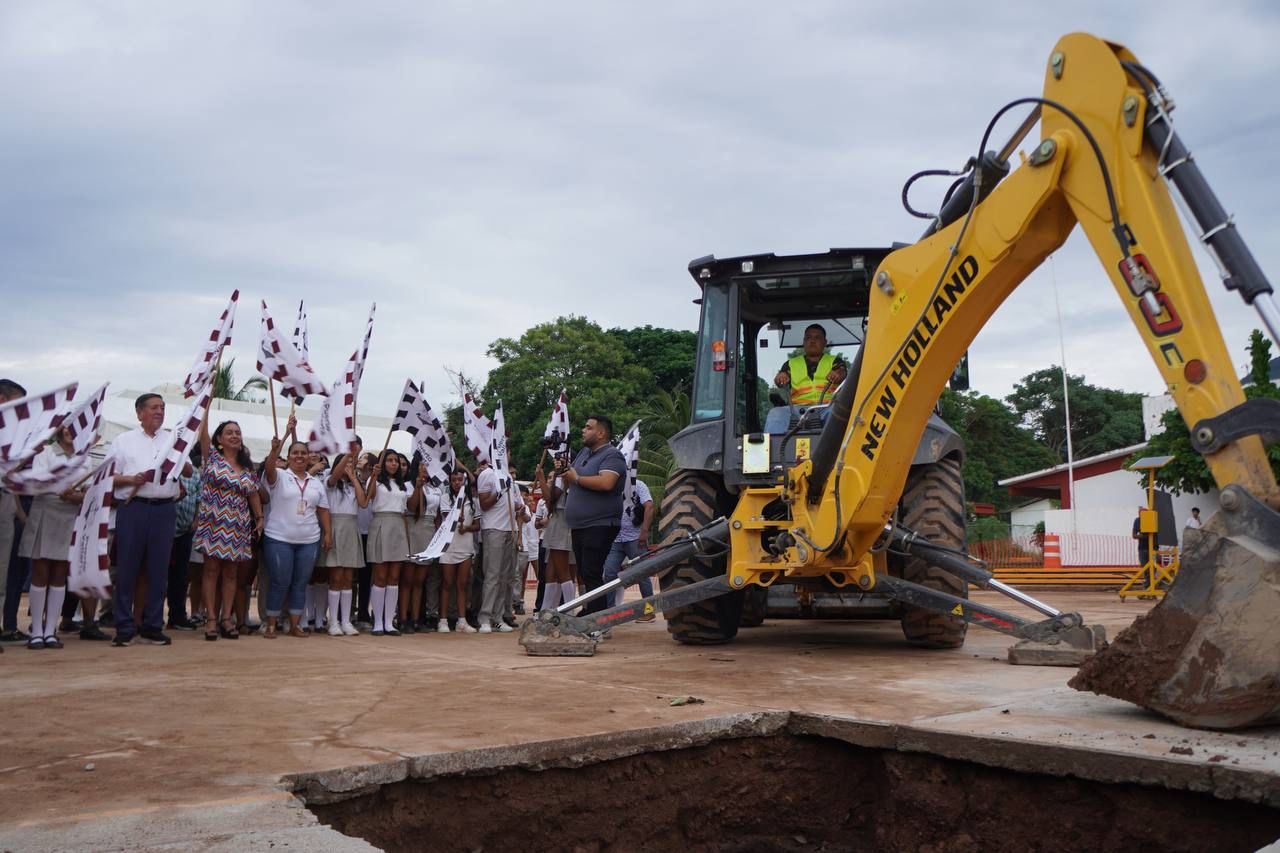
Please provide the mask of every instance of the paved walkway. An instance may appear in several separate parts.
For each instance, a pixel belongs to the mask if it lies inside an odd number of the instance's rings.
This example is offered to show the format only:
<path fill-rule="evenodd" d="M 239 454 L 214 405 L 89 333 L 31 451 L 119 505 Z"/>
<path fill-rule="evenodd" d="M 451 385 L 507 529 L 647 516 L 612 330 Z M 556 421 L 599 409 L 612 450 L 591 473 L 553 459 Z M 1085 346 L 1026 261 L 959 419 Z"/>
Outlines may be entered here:
<path fill-rule="evenodd" d="M 1008 638 L 973 627 L 961 650 L 925 651 L 905 647 L 896 623 L 768 622 L 725 647 L 689 648 L 672 643 L 660 621 L 621 627 L 594 658 L 526 658 L 512 634 L 290 639 L 204 642 L 200 634 L 178 633 L 171 648 L 137 645 L 122 649 L 70 639 L 62 651 L 31 652 L 11 645 L 0 658 L 4 687 L 0 710 L 9 734 L 0 753 L 0 849 L 115 849 L 128 846 L 181 849 L 370 849 L 317 824 L 287 789 L 284 777 L 362 765 L 404 766 L 405 758 L 571 738 L 605 737 L 632 730 L 704 722 L 744 714 L 788 711 L 904 727 L 917 738 L 977 735 L 1013 745 L 1077 747 L 1101 755 L 1146 757 L 1187 769 L 1183 787 L 1217 784 L 1234 773 L 1245 798 L 1262 779 L 1280 803 L 1280 729 L 1227 736 L 1183 730 L 1123 703 L 1066 689 L 1070 669 L 1008 666 L 1004 659 Z M 1054 591 L 1042 596 L 1061 610 L 1078 610 L 1113 635 L 1148 605 L 1119 602 L 1113 593 Z M 671 705 L 680 696 L 697 696 L 702 704 Z M 1169 753 L 1174 745 L 1193 750 L 1189 757 Z"/>

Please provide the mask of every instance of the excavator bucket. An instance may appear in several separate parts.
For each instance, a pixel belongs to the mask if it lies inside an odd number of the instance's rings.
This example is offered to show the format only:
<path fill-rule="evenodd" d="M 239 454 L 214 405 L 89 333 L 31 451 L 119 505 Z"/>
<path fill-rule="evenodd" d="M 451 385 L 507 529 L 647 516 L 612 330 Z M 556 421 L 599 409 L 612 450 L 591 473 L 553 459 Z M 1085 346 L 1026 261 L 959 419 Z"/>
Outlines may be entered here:
<path fill-rule="evenodd" d="M 1086 661 L 1069 683 L 1071 687 L 1131 701 L 1188 726 L 1209 729 L 1233 729 L 1280 722 L 1280 530 L 1280 516 L 1236 485 L 1222 490 L 1221 511 L 1199 530 L 1186 530 L 1180 574 L 1161 602 L 1115 638 L 1114 642 Z"/>

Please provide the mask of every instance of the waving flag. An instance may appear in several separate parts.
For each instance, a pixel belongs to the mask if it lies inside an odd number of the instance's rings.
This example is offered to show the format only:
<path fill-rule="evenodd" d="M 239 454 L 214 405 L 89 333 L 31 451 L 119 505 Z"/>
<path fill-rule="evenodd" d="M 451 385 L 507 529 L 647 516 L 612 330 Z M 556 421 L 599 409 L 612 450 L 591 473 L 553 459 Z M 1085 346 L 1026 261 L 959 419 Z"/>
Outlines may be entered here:
<path fill-rule="evenodd" d="M 72 451 L 70 456 L 60 457 L 46 446 L 33 455 L 37 460 L 44 454 L 49 454 L 48 465 L 39 464 L 13 471 L 4 478 L 4 486 L 12 492 L 23 495 L 60 494 L 75 483 L 82 475 L 90 450 L 99 438 L 105 394 L 108 385 L 104 384 L 96 392 L 70 412 L 59 424 L 70 432 Z"/>
<path fill-rule="evenodd" d="M 306 396 L 316 394 L 327 395 L 328 391 L 306 359 L 290 341 L 276 327 L 264 300 L 261 305 L 261 333 L 257 365 L 259 372 L 280 384 L 282 393 L 293 398 L 300 403 Z"/>
<path fill-rule="evenodd" d="M 298 316 L 292 338 L 292 342 L 304 361 L 309 359 L 309 336 L 304 301 L 299 302 Z"/>
<path fill-rule="evenodd" d="M 376 303 L 371 305 L 367 323 L 366 332 L 360 349 L 354 363 L 354 385 L 358 392 L 359 383 L 362 379 L 372 334 Z"/>
<path fill-rule="evenodd" d="M 640 438 L 640 423 L 639 419 L 631 427 L 625 435 L 619 445 L 619 449 L 623 456 L 626 463 L 626 478 L 624 488 L 624 499 L 623 516 L 634 512 Z"/>
<path fill-rule="evenodd" d="M 347 452 L 355 439 L 355 399 L 354 372 L 357 353 L 353 353 L 348 360 L 343 372 L 331 387 L 329 395 L 325 397 L 307 443 L 311 450 L 328 453 Z"/>
<path fill-rule="evenodd" d="M 71 591 L 83 597 L 110 598 L 111 582 L 108 570 L 108 538 L 110 513 L 113 501 L 112 480 L 115 470 L 115 461 L 108 459 L 96 472 L 81 504 L 73 529 L 68 555 L 70 566 L 68 584 Z"/>
<path fill-rule="evenodd" d="M 509 465 L 507 441 L 503 408 L 500 400 L 496 406 L 492 426 L 490 448 L 490 459 L 499 481 L 500 491 L 506 491 L 511 488 L 512 482 L 509 471 Z"/>
<path fill-rule="evenodd" d="M 0 405 L 0 475 L 4 475 L 25 465 L 53 435 L 54 431 L 68 414 L 78 386 L 76 381 L 46 393 L 23 397 Z"/>
<path fill-rule="evenodd" d="M 426 549 L 418 554 L 409 555 L 408 559 L 414 562 L 425 563 L 439 558 L 448 548 L 462 521 L 465 496 L 465 489 L 456 495 L 448 512 L 435 532 Z"/>
<path fill-rule="evenodd" d="M 479 461 L 492 463 L 491 451 L 493 427 L 484 415 L 477 402 L 470 393 L 465 393 L 463 406 L 464 436 L 469 448 L 474 456 Z"/>
<path fill-rule="evenodd" d="M 239 292 L 237 288 L 232 294 L 227 307 L 223 312 L 187 376 L 183 381 L 184 397 L 190 397 L 197 393 L 211 375 L 219 355 L 224 347 L 230 344 L 235 312 L 238 302 Z"/>
<path fill-rule="evenodd" d="M 550 455 L 554 456 L 569 453 L 569 419 L 567 393 L 563 390 L 558 400 L 555 404 L 545 429 L 543 445 Z"/>
<path fill-rule="evenodd" d="M 427 469 L 429 479 L 437 484 L 447 479 L 454 466 L 455 459 L 444 423 L 437 417 L 417 385 L 407 379 L 392 425 L 392 430 L 402 430 L 414 436 L 415 450 L 420 454 Z"/>

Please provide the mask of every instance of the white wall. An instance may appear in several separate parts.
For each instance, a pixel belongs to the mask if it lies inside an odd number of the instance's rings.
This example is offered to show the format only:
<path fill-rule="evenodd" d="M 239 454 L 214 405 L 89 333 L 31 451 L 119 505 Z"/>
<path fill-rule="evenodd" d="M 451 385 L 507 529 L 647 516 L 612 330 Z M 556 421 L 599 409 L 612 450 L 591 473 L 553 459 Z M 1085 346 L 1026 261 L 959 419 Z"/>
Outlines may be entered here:
<path fill-rule="evenodd" d="M 1011 526 L 1016 532 L 1024 528 L 1033 528 L 1039 523 L 1044 520 L 1046 511 L 1052 511 L 1055 503 L 1049 499 L 1042 499 L 1021 507 L 1011 512 Z"/>

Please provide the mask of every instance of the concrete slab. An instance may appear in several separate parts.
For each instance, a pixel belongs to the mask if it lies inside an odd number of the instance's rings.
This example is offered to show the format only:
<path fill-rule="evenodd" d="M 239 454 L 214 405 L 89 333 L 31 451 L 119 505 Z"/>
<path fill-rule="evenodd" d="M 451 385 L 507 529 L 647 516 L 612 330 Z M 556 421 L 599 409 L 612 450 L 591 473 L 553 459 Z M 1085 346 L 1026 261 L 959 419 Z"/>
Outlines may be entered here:
<path fill-rule="evenodd" d="M 661 621 L 619 628 L 594 658 L 527 658 L 511 634 L 289 639 L 204 642 L 200 635 L 178 634 L 173 646 L 116 649 L 70 639 L 62 651 L 31 652 L 11 645 L 0 660 L 6 679 L 0 706 L 9 734 L 0 750 L 0 849 L 252 849 L 257 845 L 354 850 L 370 848 L 319 825 L 287 790 L 296 787 L 313 796 L 341 796 L 386 781 L 513 765 L 534 766 L 603 759 L 641 749 L 674 748 L 713 737 L 816 730 L 864 744 L 925 750 L 1014 769 L 1074 773 L 1101 780 L 1150 781 L 1280 806 L 1280 729 L 1226 735 L 1189 732 L 1132 706 L 1066 689 L 1071 669 L 1014 667 L 1005 663 L 1006 637 L 973 628 L 963 650 L 925 651 L 907 648 L 895 623 L 766 623 L 725 647 L 689 648 L 673 644 Z M 1081 611 L 1113 635 L 1147 606 L 1106 593 L 1057 591 L 1042 595 L 1057 608 Z M 672 700 L 690 695 L 704 702 L 672 706 Z"/>

